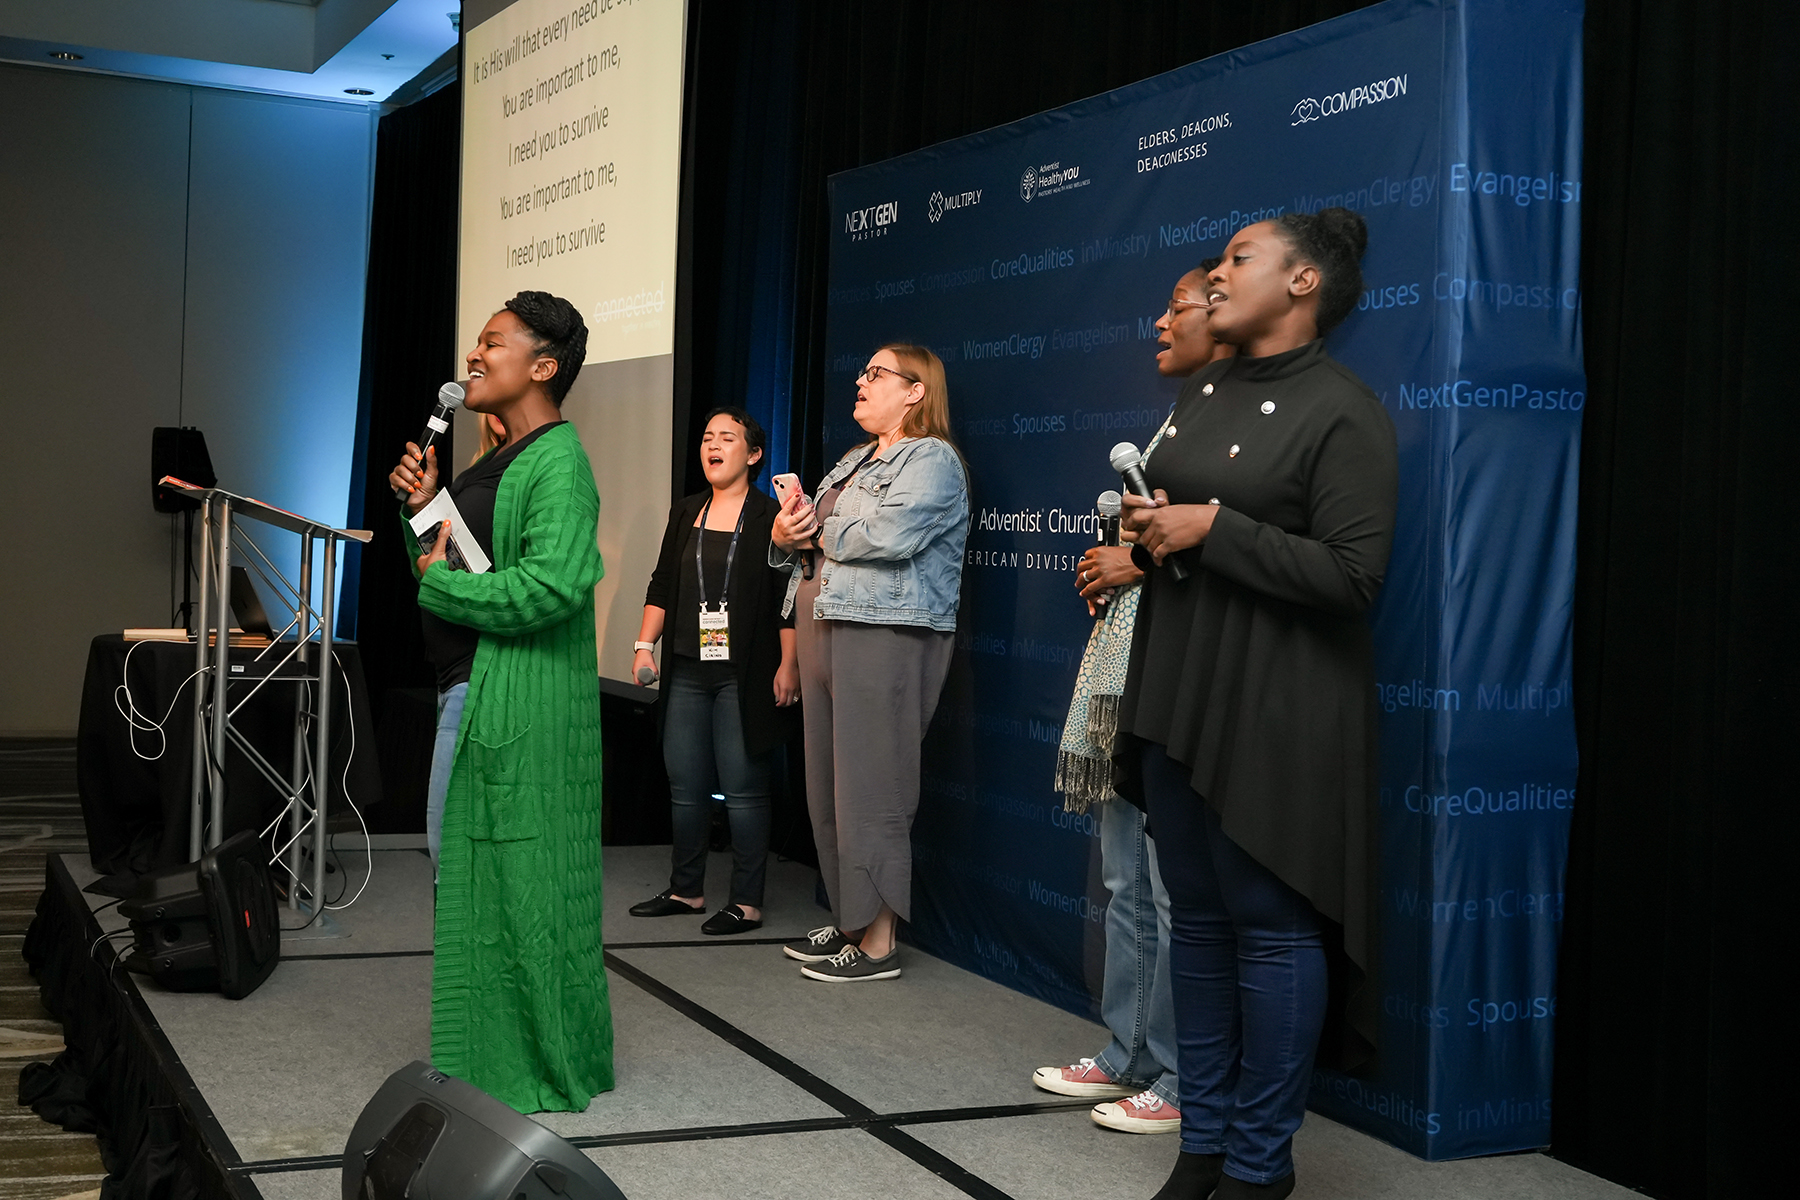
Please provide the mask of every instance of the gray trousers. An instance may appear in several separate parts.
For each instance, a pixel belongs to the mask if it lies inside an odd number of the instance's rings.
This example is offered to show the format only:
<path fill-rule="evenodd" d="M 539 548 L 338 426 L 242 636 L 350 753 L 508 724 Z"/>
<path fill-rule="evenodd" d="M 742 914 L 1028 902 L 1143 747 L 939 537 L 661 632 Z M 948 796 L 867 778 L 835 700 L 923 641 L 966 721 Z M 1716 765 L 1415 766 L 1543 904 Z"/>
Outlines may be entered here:
<path fill-rule="evenodd" d="M 903 919 L 910 919 L 911 865 L 910 829 L 919 803 L 921 744 L 949 670 L 954 635 L 922 628 L 812 619 L 810 589 L 816 593 L 816 584 L 803 584 L 796 605 L 797 648 L 802 690 L 808 803 L 822 876 L 838 927 L 853 930 L 869 925 L 884 903 Z"/>

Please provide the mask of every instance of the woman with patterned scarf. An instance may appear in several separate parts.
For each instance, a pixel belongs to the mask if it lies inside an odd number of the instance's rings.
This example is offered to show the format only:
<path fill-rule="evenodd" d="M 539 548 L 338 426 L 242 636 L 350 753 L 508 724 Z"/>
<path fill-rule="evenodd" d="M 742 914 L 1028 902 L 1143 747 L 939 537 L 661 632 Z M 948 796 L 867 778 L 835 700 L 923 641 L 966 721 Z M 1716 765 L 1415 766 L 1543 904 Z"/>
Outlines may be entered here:
<path fill-rule="evenodd" d="M 1101 1052 L 1067 1067 L 1040 1067 L 1032 1078 L 1037 1087 L 1060 1094 L 1101 1099 L 1090 1114 L 1099 1125 L 1127 1132 L 1172 1133 L 1179 1129 L 1175 1034 L 1168 961 L 1169 907 L 1142 812 L 1117 798 L 1112 788 L 1112 755 L 1119 700 L 1124 688 L 1143 575 L 1131 561 L 1129 547 L 1089 548 L 1077 569 L 1077 585 L 1096 621 L 1080 667 L 1058 757 L 1055 785 L 1070 813 L 1099 809 L 1102 879 L 1111 894 L 1105 920 L 1105 961 L 1101 1002 L 1102 1017 L 1113 1037 Z M 1167 309 L 1159 322 L 1158 372 L 1166 378 L 1186 377 L 1233 349 L 1214 343 L 1207 331 L 1206 276 L 1219 260 L 1213 257 L 1178 281 Z M 1146 457 L 1168 431 L 1167 422 L 1145 450 Z"/>

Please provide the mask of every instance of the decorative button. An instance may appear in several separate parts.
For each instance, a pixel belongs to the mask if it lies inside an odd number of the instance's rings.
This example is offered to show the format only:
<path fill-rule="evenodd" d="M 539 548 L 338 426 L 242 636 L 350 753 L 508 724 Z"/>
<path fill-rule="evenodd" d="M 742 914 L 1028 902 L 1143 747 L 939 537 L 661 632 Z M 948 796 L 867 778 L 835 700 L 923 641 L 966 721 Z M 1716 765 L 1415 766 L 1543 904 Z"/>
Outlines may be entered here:
<path fill-rule="evenodd" d="M 1261 406 L 1261 412 L 1266 415 L 1271 414 L 1276 410 L 1276 404 L 1272 401 L 1264 401 Z"/>
<path fill-rule="evenodd" d="M 1166 430 L 1165 437 L 1172 438 L 1176 436 L 1177 431 L 1175 427 L 1171 425 Z"/>
<path fill-rule="evenodd" d="M 1214 390 L 1214 384 L 1208 383 L 1202 387 L 1202 394 L 1210 396 Z"/>
<path fill-rule="evenodd" d="M 1240 452 L 1240 445 L 1235 444 L 1230 447 L 1229 456 L 1232 457 L 1236 457 Z"/>
<path fill-rule="evenodd" d="M 1220 498 L 1214 496 L 1207 502 L 1211 505 L 1217 506 L 1221 504 Z"/>

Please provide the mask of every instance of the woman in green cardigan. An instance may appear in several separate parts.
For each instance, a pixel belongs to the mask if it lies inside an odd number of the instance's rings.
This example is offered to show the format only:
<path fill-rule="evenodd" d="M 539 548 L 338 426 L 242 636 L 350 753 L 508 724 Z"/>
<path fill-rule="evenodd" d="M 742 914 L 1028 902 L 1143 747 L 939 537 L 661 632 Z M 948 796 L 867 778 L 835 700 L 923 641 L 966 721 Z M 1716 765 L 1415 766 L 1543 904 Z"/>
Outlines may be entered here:
<path fill-rule="evenodd" d="M 587 330 L 574 306 L 545 292 L 521 292 L 488 322 L 468 356 L 467 408 L 498 417 L 507 431 L 506 445 L 476 463 L 449 487 L 465 526 L 455 534 L 479 542 L 492 561 L 491 572 L 453 571 L 445 560 L 446 529 L 426 548 L 406 534 L 419 578 L 427 644 L 442 685 L 466 687 L 455 727 L 442 812 L 432 1009 L 432 1065 L 476 1085 L 523 1112 L 584 1110 L 594 1094 L 613 1087 L 611 1020 L 601 941 L 601 756 L 593 589 L 604 572 L 596 544 L 598 496 L 590 464 L 573 426 L 561 419 L 560 406 L 584 359 Z M 423 508 L 439 487 L 435 447 L 421 460 L 411 443 L 389 480 L 410 512 Z"/>

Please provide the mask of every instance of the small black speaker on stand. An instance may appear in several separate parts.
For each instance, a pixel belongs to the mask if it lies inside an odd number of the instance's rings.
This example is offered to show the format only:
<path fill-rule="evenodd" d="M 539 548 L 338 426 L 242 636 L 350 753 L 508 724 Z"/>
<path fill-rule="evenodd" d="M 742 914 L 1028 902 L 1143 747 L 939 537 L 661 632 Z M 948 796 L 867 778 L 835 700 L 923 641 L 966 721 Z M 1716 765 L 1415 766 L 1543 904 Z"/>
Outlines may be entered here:
<path fill-rule="evenodd" d="M 128 919 L 135 940 L 124 960 L 126 968 L 149 976 L 172 991 L 219 991 L 228 998 L 240 999 L 254 992 L 275 968 L 280 956 L 280 925 L 274 889 L 261 840 L 254 831 L 245 830 L 205 854 L 198 864 L 187 864 L 148 874 L 141 879 L 137 892 L 120 904 L 120 913 Z"/>
<path fill-rule="evenodd" d="M 192 630 L 191 580 L 193 576 L 192 555 L 193 514 L 200 507 L 198 502 L 161 484 L 166 475 L 203 488 L 215 487 L 217 480 L 202 431 L 195 427 L 154 427 L 152 433 L 151 481 L 153 505 L 157 512 L 183 514 L 184 541 L 183 566 L 183 600 L 175 619 Z"/>
<path fill-rule="evenodd" d="M 416 1061 L 392 1074 L 359 1115 L 344 1151 L 341 1191 L 343 1200 L 623 1200 L 624 1195 L 595 1163 L 558 1135 L 472 1085 Z"/>

